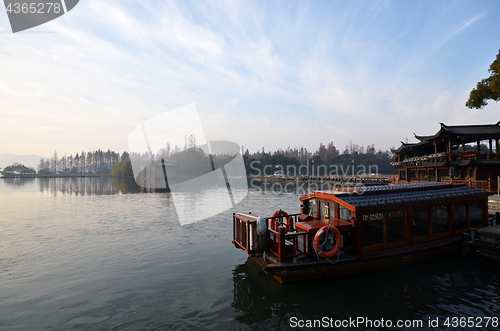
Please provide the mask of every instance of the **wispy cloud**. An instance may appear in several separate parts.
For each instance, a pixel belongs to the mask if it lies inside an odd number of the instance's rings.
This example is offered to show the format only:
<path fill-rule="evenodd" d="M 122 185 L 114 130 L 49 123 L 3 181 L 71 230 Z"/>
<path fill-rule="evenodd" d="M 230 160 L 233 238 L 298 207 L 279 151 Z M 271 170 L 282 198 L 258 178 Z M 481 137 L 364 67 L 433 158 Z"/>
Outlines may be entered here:
<path fill-rule="evenodd" d="M 206 124 L 205 133 L 220 139 L 233 140 L 252 149 L 303 145 L 314 149 L 320 142 L 335 141 L 341 149 L 350 139 L 362 145 L 374 143 L 382 148 L 390 147 L 408 135 L 407 123 L 411 123 L 413 132 L 434 122 L 451 121 L 450 113 L 469 114 L 463 107 L 463 88 L 447 83 L 456 72 L 431 51 L 432 45 L 444 43 L 466 29 L 474 29 L 478 20 L 487 20 L 500 29 L 500 25 L 485 11 L 466 6 L 461 10 L 468 14 L 480 11 L 464 23 L 453 13 L 439 14 L 424 6 L 416 7 L 399 2 L 347 2 L 299 3 L 296 7 L 269 2 L 204 2 L 106 1 L 91 0 L 81 3 L 67 15 L 43 27 L 56 33 L 31 35 L 0 35 L 0 110 L 4 116 L 0 124 L 0 152 L 18 152 L 21 143 L 26 153 L 53 153 L 53 148 L 67 154 L 84 149 L 110 148 L 118 150 L 127 149 L 127 133 L 140 122 L 159 113 L 195 102 Z M 440 41 L 436 31 L 451 31 Z M 454 51 L 443 48 L 435 53 Z M 468 114 L 457 118 L 472 119 Z M 487 30 L 484 37 L 495 33 Z M 31 140 L 37 143 L 29 148 Z"/>
<path fill-rule="evenodd" d="M 480 20 L 486 16 L 487 12 L 485 11 L 471 18 L 457 28 L 444 38 L 436 47 L 437 48 L 441 47 L 443 45 L 449 40 L 464 30 L 470 27 L 476 22 Z"/>

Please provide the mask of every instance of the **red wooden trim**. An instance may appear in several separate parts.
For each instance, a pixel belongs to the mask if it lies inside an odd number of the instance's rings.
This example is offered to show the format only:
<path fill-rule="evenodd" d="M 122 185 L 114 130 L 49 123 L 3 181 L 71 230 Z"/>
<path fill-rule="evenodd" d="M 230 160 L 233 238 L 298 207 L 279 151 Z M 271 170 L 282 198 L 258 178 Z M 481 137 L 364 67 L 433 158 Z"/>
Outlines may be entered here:
<path fill-rule="evenodd" d="M 243 249 L 248 252 L 248 249 L 242 245 L 242 244 L 235 240 L 233 242 L 237 244 Z"/>
<path fill-rule="evenodd" d="M 280 261 L 283 261 L 285 258 L 285 253 L 286 255 L 285 248 L 286 250 L 285 241 L 285 229 L 284 227 L 280 227 L 278 230 L 278 257 Z"/>
<path fill-rule="evenodd" d="M 455 233 L 455 224 L 454 226 L 455 220 L 454 222 L 455 214 L 455 201 L 451 201 L 450 205 L 449 214 L 448 212 L 449 220 L 449 229 L 452 235 L 456 234 Z"/>
<path fill-rule="evenodd" d="M 413 224 L 414 212 L 414 208 L 413 206 L 409 206 L 407 210 L 407 232 L 410 246 L 411 244 L 412 246 L 414 241 L 413 234 Z"/>
<path fill-rule="evenodd" d="M 353 243 L 353 248 L 354 246 L 357 251 L 357 252 L 360 256 L 363 254 L 362 239 L 363 218 L 363 214 L 359 214 L 359 218 L 356 218 L 355 225 L 353 231 L 353 239 L 356 238 L 356 243 Z"/>

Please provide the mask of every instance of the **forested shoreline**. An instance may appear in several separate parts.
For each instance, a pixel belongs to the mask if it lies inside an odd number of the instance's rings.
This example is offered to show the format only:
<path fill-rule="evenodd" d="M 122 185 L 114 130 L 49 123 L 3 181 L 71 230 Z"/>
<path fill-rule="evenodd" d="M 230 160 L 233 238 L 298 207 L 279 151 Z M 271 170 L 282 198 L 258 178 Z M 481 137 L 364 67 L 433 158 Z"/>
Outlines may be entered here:
<path fill-rule="evenodd" d="M 247 150 L 243 154 L 247 175 L 270 175 L 274 172 L 281 172 L 287 175 L 355 175 L 372 173 L 385 174 L 395 174 L 397 171 L 390 166 L 393 155 L 391 151 L 376 150 L 374 144 L 368 145 L 366 148 L 350 142 L 342 151 L 336 148 L 332 141 L 325 146 L 322 142 L 314 153 L 303 147 L 293 149 L 289 147 L 285 150 L 279 149 L 274 152 L 266 152 L 263 147 L 262 150 L 252 154 Z"/>
<path fill-rule="evenodd" d="M 247 175 L 269 175 L 280 171 L 285 174 L 292 175 L 302 175 L 306 174 L 327 175 L 358 174 L 361 168 L 366 172 L 385 174 L 394 174 L 395 170 L 390 165 L 393 154 L 389 151 L 376 150 L 373 144 L 363 147 L 351 142 L 341 151 L 335 147 L 334 142 L 325 145 L 321 143 L 316 151 L 312 152 L 305 147 L 281 149 L 271 152 L 266 152 L 264 148 L 253 153 L 248 150 L 242 152 Z M 3 169 L 3 175 L 98 175 L 133 176 L 129 153 L 125 151 L 121 154 L 108 149 L 107 151 L 100 150 L 87 152 L 83 151 L 74 155 L 66 155 L 59 157 L 56 150 L 51 158 L 42 158 L 36 170 L 17 163 Z M 197 147 L 186 145 L 183 150 Z"/>
<path fill-rule="evenodd" d="M 115 152 L 108 149 L 109 150 L 105 152 L 101 150 L 77 153 L 73 157 L 73 155 L 58 157 L 57 150 L 50 159 L 41 159 L 37 169 L 37 174 L 45 175 L 58 174 L 92 174 L 96 175 L 101 174 L 112 174 L 112 170 L 113 166 L 122 161 L 129 159 L 129 155 L 126 151 L 121 154 Z"/>

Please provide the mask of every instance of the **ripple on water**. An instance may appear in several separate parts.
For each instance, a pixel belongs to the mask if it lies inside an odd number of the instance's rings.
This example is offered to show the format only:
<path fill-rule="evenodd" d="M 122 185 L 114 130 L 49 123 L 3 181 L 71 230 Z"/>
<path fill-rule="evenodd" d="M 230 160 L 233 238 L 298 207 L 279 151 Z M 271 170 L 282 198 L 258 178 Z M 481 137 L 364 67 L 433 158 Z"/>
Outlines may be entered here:
<path fill-rule="evenodd" d="M 6 184 L 0 180 L 0 201 L 2 205 L 2 217 L 0 221 L 0 324 L 4 329 L 127 330 L 164 329 L 187 330 L 255 329 L 270 330 L 289 328 L 290 317 L 344 319 L 362 317 L 373 319 L 413 319 L 427 321 L 431 318 L 460 316 L 498 316 L 500 264 L 494 261 L 456 257 L 343 278 L 283 285 L 266 275 L 255 265 L 246 263 L 246 253 L 232 246 L 232 213 L 238 211 L 268 216 L 279 208 L 291 213 L 299 212 L 298 196 L 292 193 L 278 195 L 252 191 L 236 208 L 196 223 L 180 226 L 172 209 L 172 203 L 166 194 L 121 193 L 106 179 L 92 182 L 79 181 L 69 184 L 62 181 L 31 181 L 28 186 Z"/>

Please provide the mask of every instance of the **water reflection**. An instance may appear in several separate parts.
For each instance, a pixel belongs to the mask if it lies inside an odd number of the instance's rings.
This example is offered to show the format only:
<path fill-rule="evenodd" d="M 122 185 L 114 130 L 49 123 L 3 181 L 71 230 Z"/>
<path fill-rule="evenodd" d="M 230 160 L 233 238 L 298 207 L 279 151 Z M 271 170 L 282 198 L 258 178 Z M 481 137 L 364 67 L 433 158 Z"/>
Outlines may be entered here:
<path fill-rule="evenodd" d="M 118 178 L 113 177 L 112 179 L 111 177 L 111 185 L 122 193 L 137 193 L 141 192 L 141 188 L 140 187 L 133 178 L 118 177 Z"/>
<path fill-rule="evenodd" d="M 3 182 L 4 182 L 6 186 L 17 187 L 26 185 L 34 183 L 36 180 L 36 178 L 3 178 Z"/>
<path fill-rule="evenodd" d="M 442 259 L 395 268 L 372 273 L 317 281 L 303 282 L 283 285 L 262 273 L 260 267 L 250 261 L 243 265 L 239 265 L 233 270 L 234 296 L 232 306 L 239 313 L 235 318 L 239 321 L 250 326 L 265 325 L 279 328 L 288 327 L 292 316 L 304 319 L 320 319 L 325 316 L 337 320 L 361 317 L 372 319 L 409 320 L 418 320 L 423 322 L 423 328 L 429 330 L 434 329 L 428 326 L 429 319 L 439 318 L 441 328 L 447 317 L 489 317 L 498 316 L 500 308 L 499 274 L 500 266 L 498 262 L 480 258 L 456 257 Z"/>
<path fill-rule="evenodd" d="M 121 193 L 140 193 L 142 189 L 138 186 L 133 178 L 119 177 L 54 177 L 52 178 L 6 178 L 2 179 L 2 183 L 7 187 L 22 189 L 31 188 L 43 193 L 48 193 L 57 196 L 58 194 L 83 196 L 88 195 L 111 195 Z"/>

